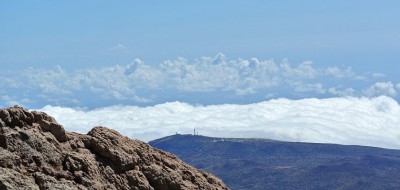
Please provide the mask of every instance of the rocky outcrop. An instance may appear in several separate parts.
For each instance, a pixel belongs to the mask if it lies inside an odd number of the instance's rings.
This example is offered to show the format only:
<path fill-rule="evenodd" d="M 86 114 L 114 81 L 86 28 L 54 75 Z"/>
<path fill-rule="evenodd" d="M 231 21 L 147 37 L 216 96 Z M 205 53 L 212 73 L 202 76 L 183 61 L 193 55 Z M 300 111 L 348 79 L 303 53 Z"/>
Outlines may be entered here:
<path fill-rule="evenodd" d="M 143 142 L 125 137 L 113 130 L 103 127 L 95 127 L 87 135 L 68 132 L 50 116 L 41 112 L 29 111 L 17 106 L 5 109 L 0 109 L 0 189 L 129 189 L 142 190 L 193 189 L 228 189 L 221 180 L 212 175 L 196 169 L 184 163 L 173 155 L 154 148 Z"/>

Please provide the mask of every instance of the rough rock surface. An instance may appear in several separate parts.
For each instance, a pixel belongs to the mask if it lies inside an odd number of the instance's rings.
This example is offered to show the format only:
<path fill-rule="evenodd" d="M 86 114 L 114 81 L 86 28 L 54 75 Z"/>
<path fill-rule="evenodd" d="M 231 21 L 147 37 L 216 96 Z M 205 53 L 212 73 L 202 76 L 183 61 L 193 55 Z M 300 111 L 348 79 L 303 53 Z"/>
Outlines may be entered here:
<path fill-rule="evenodd" d="M 196 169 L 184 163 L 173 155 L 154 148 L 143 142 L 125 137 L 113 130 L 103 127 L 95 127 L 87 135 L 68 132 L 50 116 L 41 112 L 29 111 L 17 106 L 5 109 L 0 109 L 0 189 L 133 189 L 137 190 L 198 189 L 227 189 L 224 183 L 219 179 L 212 175 Z"/>

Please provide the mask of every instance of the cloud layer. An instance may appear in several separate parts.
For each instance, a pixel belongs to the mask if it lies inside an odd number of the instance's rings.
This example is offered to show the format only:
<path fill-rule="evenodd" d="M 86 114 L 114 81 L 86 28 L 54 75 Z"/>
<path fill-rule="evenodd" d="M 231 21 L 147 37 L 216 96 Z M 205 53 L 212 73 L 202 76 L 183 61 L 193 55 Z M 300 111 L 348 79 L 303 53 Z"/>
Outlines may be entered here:
<path fill-rule="evenodd" d="M 384 73 L 371 73 L 357 74 L 349 67 L 319 67 L 310 61 L 305 61 L 298 64 L 290 64 L 286 58 L 279 63 L 272 60 L 260 60 L 256 58 L 246 59 L 227 59 L 224 54 L 220 53 L 213 57 L 203 57 L 190 61 L 181 57 L 174 60 L 167 60 L 160 64 L 146 64 L 137 58 L 131 64 L 92 68 L 82 68 L 71 71 L 66 70 L 58 66 L 52 69 L 30 68 L 20 71 L 7 71 L 0 74 L 0 80 L 4 82 L 0 83 L 0 97 L 3 102 L 4 106 L 14 103 L 31 106 L 42 107 L 48 104 L 74 107 L 79 106 L 95 107 L 119 104 L 130 104 L 153 105 L 167 101 L 179 101 L 202 104 L 205 100 L 210 99 L 209 94 L 216 93 L 220 95 L 218 104 L 227 103 L 235 103 L 235 99 L 242 99 L 247 100 L 251 97 L 257 97 L 255 102 L 271 98 L 285 97 L 294 99 L 312 97 L 366 96 L 371 97 L 384 95 L 396 98 L 399 84 L 385 80 Z M 199 97 L 197 102 L 179 97 L 198 95 Z M 122 45 L 115 48 L 121 49 Z M 234 101 L 225 101 L 230 99 Z"/>
<path fill-rule="evenodd" d="M 393 99 L 386 96 L 372 98 L 359 98 L 349 97 L 345 98 L 309 99 L 294 100 L 284 99 L 275 99 L 258 103 L 245 105 L 238 105 L 232 104 L 205 106 L 195 106 L 184 103 L 176 102 L 166 103 L 148 107 L 124 106 L 114 106 L 96 109 L 87 111 L 62 107 L 47 106 L 40 110 L 46 112 L 54 117 L 69 130 L 84 133 L 98 125 L 106 126 L 117 130 L 126 136 L 147 141 L 177 133 L 192 133 L 195 127 L 200 135 L 223 137 L 245 137 L 268 138 L 276 140 L 344 144 L 373 146 L 400 149 L 400 105 Z"/>

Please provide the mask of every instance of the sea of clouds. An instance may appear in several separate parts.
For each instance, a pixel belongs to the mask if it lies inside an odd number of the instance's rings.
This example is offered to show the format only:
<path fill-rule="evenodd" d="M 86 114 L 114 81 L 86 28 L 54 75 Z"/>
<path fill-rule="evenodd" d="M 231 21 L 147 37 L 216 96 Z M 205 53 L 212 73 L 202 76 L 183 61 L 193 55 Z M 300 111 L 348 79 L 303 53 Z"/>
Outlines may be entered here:
<path fill-rule="evenodd" d="M 329 143 L 352 145 L 362 145 L 400 149 L 400 105 L 393 99 L 386 96 L 370 98 L 342 97 L 338 98 L 318 99 L 313 98 L 296 100 L 284 99 L 277 99 L 246 105 L 227 104 L 223 105 L 212 105 L 208 106 L 194 105 L 178 102 L 170 102 L 148 107 L 126 106 L 113 106 L 89 110 L 76 109 L 64 107 L 46 106 L 39 110 L 54 116 L 67 130 L 76 132 L 85 133 L 95 126 L 104 126 L 114 129 L 131 138 L 148 141 L 174 134 L 192 134 L 194 127 L 200 135 L 219 137 L 235 137 L 266 138 L 285 141 Z"/>

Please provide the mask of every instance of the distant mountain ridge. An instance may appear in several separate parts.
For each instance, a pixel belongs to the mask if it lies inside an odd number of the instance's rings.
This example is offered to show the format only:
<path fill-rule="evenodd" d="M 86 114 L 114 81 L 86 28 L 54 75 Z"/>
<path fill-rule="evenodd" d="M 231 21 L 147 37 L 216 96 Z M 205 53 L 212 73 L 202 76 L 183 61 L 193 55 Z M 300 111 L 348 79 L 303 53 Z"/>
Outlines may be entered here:
<path fill-rule="evenodd" d="M 173 153 L 184 161 L 201 169 L 219 176 L 230 188 L 234 189 L 400 189 L 400 150 L 394 150 L 371 147 L 330 144 L 285 142 L 262 139 L 222 138 L 188 135 L 174 135 L 148 142 L 152 146 Z"/>

